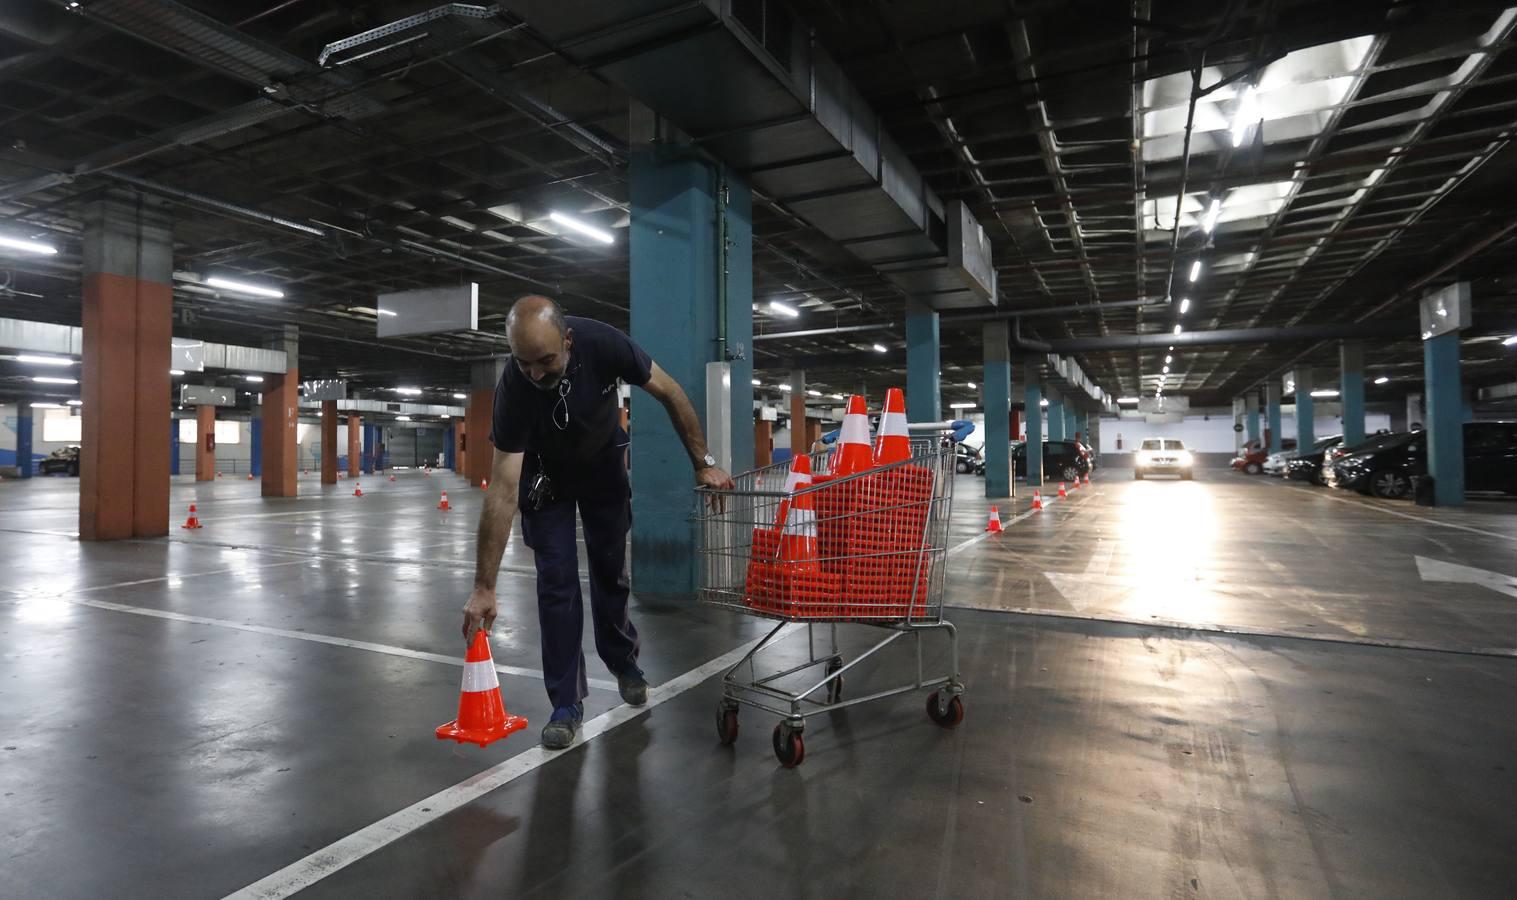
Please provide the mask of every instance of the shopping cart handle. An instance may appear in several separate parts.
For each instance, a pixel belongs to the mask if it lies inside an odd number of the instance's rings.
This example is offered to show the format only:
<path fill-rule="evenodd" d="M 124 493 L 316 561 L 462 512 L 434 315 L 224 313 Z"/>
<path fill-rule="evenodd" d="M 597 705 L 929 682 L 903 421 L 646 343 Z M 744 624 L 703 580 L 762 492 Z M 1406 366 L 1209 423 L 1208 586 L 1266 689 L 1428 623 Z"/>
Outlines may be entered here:
<path fill-rule="evenodd" d="M 821 440 L 824 444 L 830 445 L 835 443 L 839 436 L 841 429 L 835 429 L 822 435 Z"/>

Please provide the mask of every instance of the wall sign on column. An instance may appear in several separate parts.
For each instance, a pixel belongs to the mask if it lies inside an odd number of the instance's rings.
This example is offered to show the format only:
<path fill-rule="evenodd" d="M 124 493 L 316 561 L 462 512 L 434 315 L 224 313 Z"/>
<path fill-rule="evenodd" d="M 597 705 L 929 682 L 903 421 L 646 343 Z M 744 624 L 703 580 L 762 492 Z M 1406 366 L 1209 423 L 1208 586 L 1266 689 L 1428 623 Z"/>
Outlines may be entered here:
<path fill-rule="evenodd" d="M 1421 338 L 1425 340 L 1444 334 L 1463 330 L 1471 325 L 1470 282 L 1458 282 L 1435 292 L 1425 295 L 1419 303 Z"/>

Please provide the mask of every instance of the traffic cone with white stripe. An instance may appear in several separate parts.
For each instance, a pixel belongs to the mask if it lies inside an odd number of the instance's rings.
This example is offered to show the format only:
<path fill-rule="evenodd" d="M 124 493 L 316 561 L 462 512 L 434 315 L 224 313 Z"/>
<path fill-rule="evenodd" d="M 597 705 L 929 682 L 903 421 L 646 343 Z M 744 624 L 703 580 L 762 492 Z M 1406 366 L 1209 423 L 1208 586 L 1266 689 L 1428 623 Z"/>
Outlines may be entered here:
<path fill-rule="evenodd" d="M 992 505 L 988 523 L 985 529 L 987 533 L 1001 533 L 1003 529 L 999 515 L 997 506 Z"/>
<path fill-rule="evenodd" d="M 872 467 L 873 461 L 866 402 L 864 396 L 852 395 L 849 400 L 838 440 L 839 447 L 834 453 L 834 460 L 831 473 L 834 478 L 856 474 Z"/>
<path fill-rule="evenodd" d="M 1062 499 L 1067 497 L 1066 486 L 1066 482 L 1060 482 L 1057 496 Z"/>
<path fill-rule="evenodd" d="M 363 493 L 361 489 L 361 483 L 355 483 L 355 489 L 353 495 L 355 497 L 362 497 Z"/>
<path fill-rule="evenodd" d="M 196 506 L 191 504 L 189 510 L 189 515 L 187 520 L 181 527 L 187 529 L 198 529 L 203 527 L 198 518 L 197 513 Z"/>
<path fill-rule="evenodd" d="M 904 393 L 898 388 L 889 388 L 887 392 L 885 403 L 875 440 L 873 463 L 878 467 L 904 461 L 911 458 L 910 442 L 904 403 Z"/>
<path fill-rule="evenodd" d="M 1083 477 L 1085 486 L 1089 486 L 1091 483 L 1088 472 Z"/>
<path fill-rule="evenodd" d="M 809 461 L 805 455 L 796 457 L 787 480 L 786 492 L 791 496 L 782 503 L 780 523 L 781 533 L 779 558 L 782 563 L 798 564 L 814 570 L 818 561 L 817 538 L 817 519 L 812 494 L 806 491 L 812 484 Z"/>
<path fill-rule="evenodd" d="M 444 511 L 452 510 L 445 490 L 441 492 L 441 498 L 439 503 L 437 509 Z"/>
<path fill-rule="evenodd" d="M 396 476 L 392 473 L 389 477 L 389 481 L 394 482 L 396 481 Z"/>
<path fill-rule="evenodd" d="M 482 480 L 480 486 L 480 490 L 488 490 L 488 478 Z"/>
<path fill-rule="evenodd" d="M 1044 508 L 1041 496 L 1040 490 L 1035 489 L 1034 491 L 1032 507 L 1033 510 L 1041 510 Z"/>
<path fill-rule="evenodd" d="M 438 727 L 435 732 L 438 739 L 477 744 L 483 747 L 529 725 L 525 717 L 509 715 L 506 711 L 485 630 L 481 628 L 476 631 L 468 649 L 464 665 L 458 716 L 455 720 Z"/>

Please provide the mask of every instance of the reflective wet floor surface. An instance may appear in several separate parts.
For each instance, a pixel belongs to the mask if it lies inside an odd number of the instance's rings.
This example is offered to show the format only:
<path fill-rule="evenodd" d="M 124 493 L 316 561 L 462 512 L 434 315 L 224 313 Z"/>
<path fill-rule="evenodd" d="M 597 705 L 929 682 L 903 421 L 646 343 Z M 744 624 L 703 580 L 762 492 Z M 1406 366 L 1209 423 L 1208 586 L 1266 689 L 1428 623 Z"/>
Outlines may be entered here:
<path fill-rule="evenodd" d="M 484 750 L 436 742 L 431 731 L 455 714 L 463 648 L 457 616 L 471 580 L 479 492 L 443 473 L 327 489 L 306 476 L 299 500 L 263 501 L 248 482 L 175 482 L 175 519 L 195 500 L 206 527 L 158 540 L 92 545 L 76 541 L 76 481 L 56 478 L 0 483 L 0 897 L 224 897 L 258 884 L 247 896 L 358 897 L 1509 897 L 1517 884 L 1517 503 L 1498 499 L 1437 511 L 1221 472 L 1199 472 L 1195 482 L 1143 481 L 1116 469 L 1036 514 L 1025 496 L 998 503 L 1007 533 L 985 539 L 981 480 L 958 479 L 947 616 L 958 625 L 967 717 L 954 732 L 929 723 L 920 693 L 839 710 L 807 721 L 805 764 L 782 770 L 770 747 L 774 717 L 745 708 L 736 746 L 719 746 L 712 720 L 721 681 L 712 660 L 734 659 L 768 624 L 680 602 L 633 603 L 656 706 L 633 717 L 592 655 L 586 742 L 553 757 L 535 747 L 548 711 L 540 680 L 530 551 L 512 539 L 492 647 L 508 706 L 533 726 Z M 901 652 L 848 673 L 851 695 L 911 678 L 916 659 Z M 873 629 L 841 629 L 844 656 L 863 648 Z M 444 486 L 456 512 L 434 509 Z M 935 641 L 927 665 L 948 663 Z M 801 632 L 781 652 L 805 652 Z"/>

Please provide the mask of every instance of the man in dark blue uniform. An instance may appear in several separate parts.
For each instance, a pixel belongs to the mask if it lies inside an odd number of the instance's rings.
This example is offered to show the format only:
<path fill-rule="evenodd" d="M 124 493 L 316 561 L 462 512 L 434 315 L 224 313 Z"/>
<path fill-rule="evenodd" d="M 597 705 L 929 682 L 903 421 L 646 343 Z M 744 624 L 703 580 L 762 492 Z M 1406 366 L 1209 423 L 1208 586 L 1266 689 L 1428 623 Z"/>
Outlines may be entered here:
<path fill-rule="evenodd" d="M 577 561 L 575 511 L 577 506 L 587 549 L 594 639 L 598 655 L 617 678 L 622 699 L 633 706 L 646 703 L 647 683 L 638 665 L 639 639 L 627 611 L 629 585 L 625 572 L 626 537 L 631 523 L 630 494 L 625 458 L 628 437 L 619 422 L 618 381 L 640 387 L 660 401 L 689 453 L 697 484 L 731 488 L 732 481 L 709 454 L 698 417 L 681 387 L 622 331 L 592 319 L 565 316 L 554 301 L 534 294 L 516 301 L 507 319 L 507 334 L 514 356 L 496 387 L 491 438 L 495 450 L 479 527 L 475 584 L 464 610 L 464 636 L 469 640 L 478 628 L 489 629 L 497 613 L 496 578 L 513 522 L 520 507 L 524 541 L 534 551 L 545 685 L 555 710 L 542 733 L 543 747 L 562 750 L 572 744 L 580 726 L 587 687 L 586 663 L 582 649 L 583 606 Z"/>

